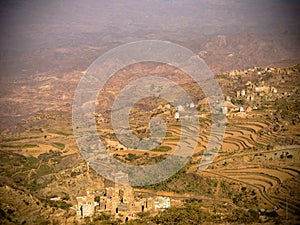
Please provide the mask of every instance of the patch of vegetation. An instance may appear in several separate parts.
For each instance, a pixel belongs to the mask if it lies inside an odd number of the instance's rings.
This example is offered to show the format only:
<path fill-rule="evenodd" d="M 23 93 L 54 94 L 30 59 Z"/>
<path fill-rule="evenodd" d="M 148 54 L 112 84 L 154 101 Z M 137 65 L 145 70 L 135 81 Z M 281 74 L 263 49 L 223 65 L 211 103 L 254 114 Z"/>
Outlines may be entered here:
<path fill-rule="evenodd" d="M 124 158 L 117 154 L 114 155 L 114 157 L 123 162 L 132 164 L 133 165 L 146 165 L 155 164 L 162 161 L 166 158 L 166 154 L 156 155 L 152 156 L 148 153 L 140 154 L 135 154 L 129 153 L 129 154 L 124 156 Z"/>
<path fill-rule="evenodd" d="M 16 149 L 27 148 L 39 147 L 38 146 L 37 144 L 30 144 L 16 145 L 7 145 L 3 144 L 5 145 L 0 145 L 1 148 L 12 148 Z"/>
<path fill-rule="evenodd" d="M 99 221 L 110 220 L 111 219 L 111 215 L 108 214 L 104 212 L 94 218 L 94 221 Z"/>
<path fill-rule="evenodd" d="M 36 176 L 39 177 L 49 174 L 51 174 L 53 171 L 51 167 L 45 164 L 42 164 L 36 171 Z"/>
<path fill-rule="evenodd" d="M 70 200 L 70 197 L 68 193 L 62 192 L 63 196 L 62 195 L 62 200 L 66 201 Z"/>
<path fill-rule="evenodd" d="M 53 143 L 52 143 L 54 147 L 61 148 L 59 149 L 64 149 L 65 148 L 65 144 L 59 142 L 55 142 Z"/>
<path fill-rule="evenodd" d="M 30 157 L 26 157 L 26 162 L 24 164 L 23 170 L 31 170 L 29 169 L 37 168 L 39 162 L 38 158 L 32 157 L 34 156 L 28 156 Z"/>
<path fill-rule="evenodd" d="M 9 182 L 16 184 L 19 188 L 26 189 L 33 191 L 38 190 L 48 185 L 52 180 L 51 176 L 45 177 L 45 176 L 53 173 L 53 167 L 49 163 L 50 159 L 52 164 L 57 162 L 55 160 L 61 160 L 55 152 L 45 153 L 39 156 L 38 158 L 31 156 L 26 157 L 22 155 L 8 151 L 0 151 L 0 176 L 6 177 Z M 42 178 L 42 180 L 39 179 Z"/>
<path fill-rule="evenodd" d="M 48 153 L 44 153 L 39 155 L 38 158 L 39 159 L 44 162 L 48 163 L 50 161 L 57 163 L 59 163 L 61 160 L 61 152 L 57 151 L 50 150 Z"/>
<path fill-rule="evenodd" d="M 213 209 L 202 209 L 207 207 L 201 200 L 191 199 L 186 201 L 184 205 L 180 207 L 172 207 L 161 212 L 157 216 L 151 217 L 148 215 L 144 215 L 138 219 L 125 223 L 129 225 L 156 224 L 164 225 L 175 224 L 186 225 L 211 224 L 227 223 L 234 224 L 250 224 L 259 222 L 259 214 L 256 210 L 250 209 L 248 210 L 235 208 L 235 209 L 222 208 L 213 206 Z"/>
<path fill-rule="evenodd" d="M 205 211 L 200 208 L 202 204 L 196 203 L 187 203 L 182 207 L 176 208 L 172 208 L 168 209 L 163 212 L 160 213 L 152 219 L 157 224 L 167 225 L 170 224 L 201 224 L 204 222 L 212 221 L 210 222 L 216 222 L 220 220 L 219 216 L 210 214 L 209 212 Z"/>
<path fill-rule="evenodd" d="M 160 147 L 151 150 L 151 151 L 158 152 L 167 152 L 171 150 L 172 148 L 168 146 L 158 146 Z"/>
<path fill-rule="evenodd" d="M 245 103 L 246 102 L 242 99 L 235 99 L 234 101 L 234 99 L 230 101 L 234 104 L 240 105 L 244 105 Z"/>
<path fill-rule="evenodd" d="M 252 209 L 247 210 L 241 209 L 234 209 L 230 216 L 228 216 L 227 221 L 233 223 L 252 223 L 259 222 L 259 213 L 256 211 Z"/>
<path fill-rule="evenodd" d="M 165 140 L 172 141 L 179 141 L 180 139 L 180 137 L 166 137 Z"/>
<path fill-rule="evenodd" d="M 74 134 L 64 132 L 62 131 L 56 131 L 52 133 L 54 133 L 60 135 L 66 136 L 70 136 Z"/>
<path fill-rule="evenodd" d="M 66 202 L 62 200 L 54 201 L 50 200 L 50 197 L 49 197 L 45 199 L 43 198 L 41 198 L 40 201 L 47 205 L 51 206 L 49 207 L 64 209 L 62 210 L 66 210 L 68 211 L 72 205 L 71 204 Z"/>
<path fill-rule="evenodd" d="M 238 206 L 243 207 L 251 207 L 256 206 L 258 205 L 258 201 L 257 196 L 255 190 L 249 189 L 245 188 L 247 187 L 242 187 L 241 191 L 240 192 L 233 195 L 233 203 Z"/>
<path fill-rule="evenodd" d="M 300 110 L 300 105 L 299 94 L 295 93 L 297 94 L 290 94 L 292 95 L 288 98 L 280 98 L 276 99 L 275 104 L 274 102 L 275 107 L 277 110 L 277 114 L 281 115 L 281 118 L 285 120 L 296 124 L 296 123 L 300 122 L 300 120 L 298 116 L 298 114 Z"/>
<path fill-rule="evenodd" d="M 140 158 L 139 156 L 135 154 L 129 153 L 125 158 L 126 160 L 132 162 L 130 161 L 134 161 Z"/>
<path fill-rule="evenodd" d="M 166 191 L 178 193 L 180 194 L 185 193 L 191 193 L 197 195 L 210 195 L 214 194 L 217 186 L 217 182 L 215 179 L 211 178 L 205 178 L 197 174 L 193 173 L 188 173 L 186 172 L 189 167 L 190 167 L 191 163 L 190 161 L 187 165 L 186 165 L 172 176 L 169 178 L 161 182 L 152 185 L 146 186 L 144 186 L 144 188 L 159 191 Z"/>
<path fill-rule="evenodd" d="M 23 140 L 32 139 L 36 139 L 41 137 L 35 136 L 32 137 L 26 137 L 12 138 L 7 138 L 2 140 L 2 142 L 10 142 Z"/>
<path fill-rule="evenodd" d="M 107 213 L 103 212 L 93 218 L 93 221 L 91 221 L 89 217 L 85 218 L 85 224 L 88 225 L 117 225 L 121 224 L 121 220 L 119 219 L 114 219 L 112 215 L 111 215 Z"/>
<path fill-rule="evenodd" d="M 268 80 L 274 77 L 274 74 L 270 73 L 267 73 L 264 79 L 267 81 Z"/>

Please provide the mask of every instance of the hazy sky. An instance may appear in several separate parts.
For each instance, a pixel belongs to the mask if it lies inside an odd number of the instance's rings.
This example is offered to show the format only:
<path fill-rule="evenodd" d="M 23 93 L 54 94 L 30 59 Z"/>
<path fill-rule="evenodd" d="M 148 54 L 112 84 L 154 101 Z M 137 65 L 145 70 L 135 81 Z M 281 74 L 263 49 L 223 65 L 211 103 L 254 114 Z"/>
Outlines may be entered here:
<path fill-rule="evenodd" d="M 277 29 L 281 31 L 292 32 L 296 32 L 297 19 L 299 10 L 299 1 L 269 0 L 178 0 L 149 0 L 143 1 L 137 0 L 115 1 L 88 0 L 86 1 L 70 0 L 64 1 L 48 1 L 36 0 L 22 1 L 11 0 L 9 1 L 2 1 L 0 13 L 1 18 L 2 42 L 1 49 L 6 45 L 17 48 L 38 46 L 53 42 L 59 43 L 65 40 L 80 39 L 79 35 L 99 32 L 118 35 L 119 31 L 131 33 L 137 32 L 137 37 L 152 31 L 169 32 L 175 30 L 180 30 L 197 29 L 204 34 L 208 34 L 222 32 L 236 32 L 247 29 L 251 32 L 273 32 Z"/>

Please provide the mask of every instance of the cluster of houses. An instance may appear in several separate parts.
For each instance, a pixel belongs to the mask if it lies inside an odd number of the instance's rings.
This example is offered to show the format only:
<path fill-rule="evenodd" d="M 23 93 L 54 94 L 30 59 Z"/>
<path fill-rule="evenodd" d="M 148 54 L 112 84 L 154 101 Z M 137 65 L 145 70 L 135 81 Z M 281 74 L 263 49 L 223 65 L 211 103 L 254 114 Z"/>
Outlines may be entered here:
<path fill-rule="evenodd" d="M 235 77 L 235 76 L 251 74 L 255 74 L 260 75 L 269 73 L 284 74 L 290 74 L 294 72 L 294 69 L 292 68 L 286 68 L 268 67 L 255 67 L 251 68 L 243 70 L 234 70 L 227 72 L 224 73 L 224 75 Z"/>
<path fill-rule="evenodd" d="M 144 212 L 153 212 L 165 209 L 171 207 L 171 202 L 169 197 L 158 196 L 154 197 L 138 197 L 134 195 L 134 191 L 132 187 L 128 185 L 123 185 L 116 182 L 111 182 L 107 181 L 105 184 L 105 190 L 96 190 L 92 192 L 87 191 L 87 196 L 80 196 L 76 197 L 77 204 L 76 206 L 76 210 L 78 218 L 92 217 L 98 213 L 104 212 L 108 213 L 112 215 L 116 218 L 120 218 L 121 220 L 126 221 L 137 218 L 137 213 Z M 126 175 L 121 172 L 117 175 L 116 180 L 126 178 Z"/>
<path fill-rule="evenodd" d="M 230 96 L 226 96 L 225 100 L 225 106 L 222 107 L 221 110 L 223 113 L 229 115 L 229 113 L 232 113 L 232 116 L 244 116 L 253 110 L 259 109 L 262 106 L 267 106 L 266 102 L 270 101 L 274 101 L 278 96 L 278 89 L 272 86 L 265 85 L 264 81 L 260 81 L 256 84 L 249 81 L 246 84 L 244 89 L 236 91 L 236 95 L 233 101 Z M 238 104 L 232 104 L 236 102 Z"/>
<path fill-rule="evenodd" d="M 236 92 L 236 97 L 245 99 L 248 101 L 254 101 L 255 99 L 264 98 L 267 100 L 267 98 L 271 98 L 278 93 L 277 89 L 274 87 L 265 85 L 263 81 L 258 82 L 258 84 L 257 85 L 253 83 L 250 81 L 249 80 L 246 84 L 246 89 L 241 90 Z"/>
<path fill-rule="evenodd" d="M 231 96 L 226 96 L 225 101 L 225 105 L 220 105 L 220 111 L 224 114 L 229 115 L 231 112 L 233 116 L 242 116 L 249 112 L 257 109 L 261 106 L 267 101 L 271 101 L 275 100 L 278 96 L 278 89 L 272 86 L 266 85 L 263 80 L 257 83 L 253 83 L 249 81 L 245 84 L 245 88 L 241 90 L 236 91 L 236 95 L 233 102 Z M 192 103 L 185 106 L 178 106 L 175 113 L 174 117 L 178 120 L 186 107 L 192 108 L 196 106 Z"/>

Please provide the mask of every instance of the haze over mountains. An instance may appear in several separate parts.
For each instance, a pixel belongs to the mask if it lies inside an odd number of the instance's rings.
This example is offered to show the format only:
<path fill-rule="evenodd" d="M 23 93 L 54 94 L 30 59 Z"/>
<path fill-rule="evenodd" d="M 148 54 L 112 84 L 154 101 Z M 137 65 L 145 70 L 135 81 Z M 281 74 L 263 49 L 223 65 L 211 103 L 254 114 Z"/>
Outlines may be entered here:
<path fill-rule="evenodd" d="M 189 48 L 201 56 L 215 72 L 248 67 L 255 65 L 266 65 L 278 61 L 299 58 L 299 17 L 298 13 L 300 8 L 298 1 L 263 0 L 265 1 L 235 0 L 222 1 L 218 0 L 184 0 L 169 0 L 139 1 L 135 0 L 121 1 L 98 1 L 94 0 L 82 1 L 14 1 L 1 2 L 0 14 L 2 31 L 0 48 L 1 56 L 0 62 L 2 78 L 6 77 L 48 72 L 54 73 L 57 77 L 61 73 L 77 70 L 84 70 L 100 55 L 106 51 L 120 44 L 138 40 L 151 39 L 169 40 Z"/>

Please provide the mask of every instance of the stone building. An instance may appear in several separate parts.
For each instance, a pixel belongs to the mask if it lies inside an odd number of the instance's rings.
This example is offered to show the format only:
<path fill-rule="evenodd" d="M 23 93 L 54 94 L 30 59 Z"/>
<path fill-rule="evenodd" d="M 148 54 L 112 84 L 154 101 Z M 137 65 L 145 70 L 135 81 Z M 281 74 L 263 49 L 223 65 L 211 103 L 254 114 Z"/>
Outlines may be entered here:
<path fill-rule="evenodd" d="M 92 195 L 88 192 L 87 191 L 87 196 L 82 196 L 76 197 L 77 204 L 76 206 L 76 210 L 77 216 L 80 216 L 81 218 L 90 217 L 94 215 L 94 209 L 95 205 L 94 200 L 94 195 Z"/>

